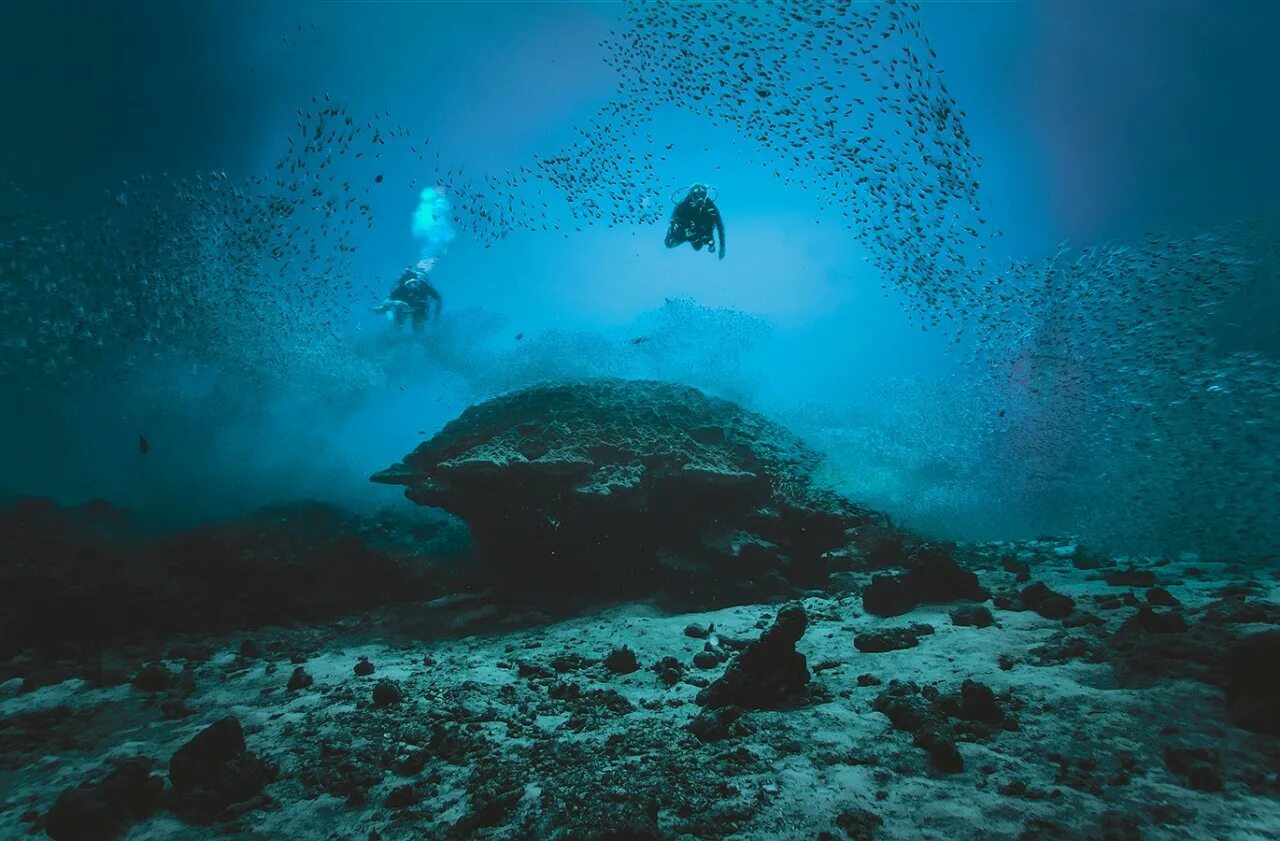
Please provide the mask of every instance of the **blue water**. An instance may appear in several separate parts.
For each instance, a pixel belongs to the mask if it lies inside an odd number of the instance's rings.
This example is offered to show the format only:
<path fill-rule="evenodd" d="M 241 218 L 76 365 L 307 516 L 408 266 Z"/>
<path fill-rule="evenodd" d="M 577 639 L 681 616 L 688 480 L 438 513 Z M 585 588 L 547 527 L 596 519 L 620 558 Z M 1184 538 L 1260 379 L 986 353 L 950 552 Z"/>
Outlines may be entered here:
<path fill-rule="evenodd" d="M 1280 545 L 1276 216 L 1280 117 L 1269 102 L 1278 81 L 1268 42 L 1280 12 L 1194 0 L 1171 3 L 784 4 L 735 7 L 598 3 L 119 3 L 14 4 L 0 11 L 5 115 L 0 172 L 6 180 L 0 235 L 0 493 L 50 495 L 69 504 L 98 496 L 168 522 L 202 522 L 267 504 L 314 498 L 365 510 L 403 502 L 366 479 L 475 402 L 534 382 L 605 375 L 684 381 L 780 420 L 829 457 L 824 477 L 849 495 L 929 534 L 960 539 L 1068 535 L 1109 550 L 1263 556 Z M 662 244 L 672 196 L 698 181 L 713 185 L 727 228 L 725 260 Z M 445 305 L 440 319 L 416 334 L 372 312 L 403 270 L 426 256 Z"/>

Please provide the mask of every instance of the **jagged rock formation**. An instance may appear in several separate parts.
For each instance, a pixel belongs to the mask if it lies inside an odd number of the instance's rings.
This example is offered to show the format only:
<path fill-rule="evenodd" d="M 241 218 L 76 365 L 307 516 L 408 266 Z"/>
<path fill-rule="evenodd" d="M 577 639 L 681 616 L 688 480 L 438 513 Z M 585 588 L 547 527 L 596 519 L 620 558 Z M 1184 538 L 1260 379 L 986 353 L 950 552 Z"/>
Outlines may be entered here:
<path fill-rule="evenodd" d="M 813 486 L 812 475 L 821 458 L 788 432 L 763 417 L 689 387 L 650 381 L 595 380 L 528 388 L 473 406 L 397 464 L 371 477 L 377 482 L 405 485 L 408 499 L 455 513 L 469 524 L 474 541 L 490 561 L 539 581 L 570 580 L 577 584 L 652 585 L 656 577 L 695 590 L 711 581 L 754 589 L 738 595 L 756 595 L 824 581 L 827 553 L 888 529 L 884 518 Z"/>

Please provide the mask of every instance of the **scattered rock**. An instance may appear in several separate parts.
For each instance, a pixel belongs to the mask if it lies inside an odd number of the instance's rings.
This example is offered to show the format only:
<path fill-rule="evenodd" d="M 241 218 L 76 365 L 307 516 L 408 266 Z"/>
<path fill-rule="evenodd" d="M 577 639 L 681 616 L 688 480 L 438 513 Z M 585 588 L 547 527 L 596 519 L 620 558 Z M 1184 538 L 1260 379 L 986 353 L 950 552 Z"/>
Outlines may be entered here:
<path fill-rule="evenodd" d="M 137 689 L 144 692 L 162 692 L 168 689 L 174 680 L 174 673 L 168 670 L 162 663 L 151 663 L 144 667 L 133 679 L 130 683 Z"/>
<path fill-rule="evenodd" d="M 1145 594 L 1146 601 L 1152 605 L 1168 607 L 1181 607 L 1181 602 L 1176 598 L 1166 589 L 1162 587 L 1150 587 Z"/>
<path fill-rule="evenodd" d="M 902 628 L 892 628 L 858 634 L 854 639 L 854 644 L 857 649 L 865 653 L 880 653 L 911 648 L 917 646 L 920 636 L 934 633 L 932 626 L 920 624 Z"/>
<path fill-rule="evenodd" d="M 1122 636 L 1134 633 L 1179 633 L 1187 631 L 1188 627 L 1181 613 L 1175 610 L 1167 612 L 1159 612 L 1147 605 L 1141 605 L 1134 615 L 1125 620 L 1117 631 L 1118 635 Z"/>
<path fill-rule="evenodd" d="M 296 691 L 307 688 L 313 685 L 314 679 L 312 675 L 308 673 L 304 667 L 298 666 L 293 671 L 287 683 L 287 690 Z"/>
<path fill-rule="evenodd" d="M 1258 733 L 1280 736 L 1280 630 L 1267 630 L 1240 638 L 1232 644 L 1227 660 L 1226 700 L 1232 721 L 1240 727 Z"/>
<path fill-rule="evenodd" d="M 372 675 L 375 671 L 375 667 L 373 663 L 369 661 L 366 656 L 360 656 L 357 663 L 353 669 L 355 675 L 362 677 Z"/>
<path fill-rule="evenodd" d="M 603 664 L 610 672 L 621 675 L 633 673 L 638 670 L 639 666 L 636 653 L 625 645 L 620 648 L 616 648 L 604 659 Z"/>
<path fill-rule="evenodd" d="M 393 809 L 400 809 L 410 807 L 422 801 L 422 794 L 415 785 L 405 784 L 393 788 L 388 794 L 384 801 L 385 807 Z"/>
<path fill-rule="evenodd" d="M 373 702 L 375 706 L 383 707 L 398 704 L 403 698 L 403 694 L 398 685 L 391 681 L 387 680 L 379 680 L 374 688 L 372 695 Z"/>
<path fill-rule="evenodd" d="M 124 760 L 100 782 L 87 782 L 62 792 L 44 818 L 44 831 L 55 841 L 112 841 L 124 834 L 131 823 L 148 818 L 158 810 L 162 799 L 163 779 L 151 774 L 151 760 L 143 758 Z"/>
<path fill-rule="evenodd" d="M 994 624 L 994 618 L 988 608 L 983 605 L 964 605 L 950 612 L 951 624 L 958 626 L 968 626 L 982 628 L 988 627 Z"/>
<path fill-rule="evenodd" d="M 981 587 L 975 574 L 960 567 L 950 555 L 938 547 L 920 547 L 906 564 L 906 572 L 900 575 L 876 575 L 862 593 L 864 609 L 869 613 L 880 616 L 894 616 L 904 614 L 920 604 L 939 603 L 961 600 L 986 601 L 990 593 Z"/>
<path fill-rule="evenodd" d="M 1074 600 L 1063 594 L 1053 591 L 1042 582 L 1033 582 L 1022 590 L 1019 597 L 1025 607 L 1048 619 L 1063 619 L 1070 615 L 1074 609 Z"/>
<path fill-rule="evenodd" d="M 744 735 L 750 732 L 740 720 L 743 712 L 741 708 L 729 705 L 703 710 L 687 725 L 687 729 L 703 743 L 710 743 Z"/>
<path fill-rule="evenodd" d="M 707 651 L 701 651 L 694 654 L 692 659 L 693 665 L 697 668 L 705 670 L 713 669 L 718 667 L 722 661 L 719 657 L 712 653 Z"/>
<path fill-rule="evenodd" d="M 1197 762 L 1190 767 L 1187 772 L 1188 785 L 1194 790 L 1215 792 L 1223 790 L 1223 782 L 1219 773 L 1214 766 L 1206 762 Z"/>
<path fill-rule="evenodd" d="M 205 825 L 217 820 L 229 806 L 256 798 L 274 774 L 273 769 L 253 754 L 247 751 L 240 723 L 235 717 L 226 717 L 207 727 L 180 748 L 171 759 L 169 766 L 173 810 L 186 822 Z"/>
<path fill-rule="evenodd" d="M 1131 566 L 1125 569 L 1108 571 L 1102 575 L 1108 585 L 1119 587 L 1130 587 L 1147 588 L 1155 586 L 1157 582 L 1156 576 L 1152 571 L 1139 569 Z"/>
<path fill-rule="evenodd" d="M 835 820 L 836 825 L 842 830 L 850 841 L 875 841 L 877 831 L 884 821 L 881 817 L 867 810 L 859 808 L 848 808 L 841 811 L 837 816 Z"/>
<path fill-rule="evenodd" d="M 714 625 L 709 626 L 705 626 L 694 623 L 691 623 L 684 628 L 684 634 L 689 637 L 699 639 L 703 639 L 708 638 L 714 629 Z"/>

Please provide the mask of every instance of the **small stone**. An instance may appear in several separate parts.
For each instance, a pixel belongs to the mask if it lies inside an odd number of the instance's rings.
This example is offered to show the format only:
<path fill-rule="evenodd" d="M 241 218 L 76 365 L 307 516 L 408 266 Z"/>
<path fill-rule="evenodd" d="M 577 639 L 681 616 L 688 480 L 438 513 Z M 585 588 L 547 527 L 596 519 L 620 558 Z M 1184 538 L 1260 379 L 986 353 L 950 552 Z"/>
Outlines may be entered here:
<path fill-rule="evenodd" d="M 610 671 L 616 674 L 629 674 L 638 670 L 639 666 L 635 652 L 625 645 L 620 648 L 615 648 L 603 661 L 604 666 Z"/>
<path fill-rule="evenodd" d="M 298 666 L 293 671 L 287 684 L 287 690 L 296 691 L 312 686 L 314 682 L 314 678 L 308 673 L 304 667 Z"/>
<path fill-rule="evenodd" d="M 384 802 L 385 807 L 399 809 L 414 805 L 422 799 L 421 793 L 412 785 L 406 784 L 391 789 Z"/>
<path fill-rule="evenodd" d="M 862 808 L 849 808 L 840 812 L 835 819 L 836 825 L 843 830 L 850 841 L 874 841 L 879 827 L 883 824 L 883 820 L 880 816 Z"/>
<path fill-rule="evenodd" d="M 160 663 L 153 663 L 144 667 L 132 680 L 133 687 L 144 692 L 160 692 L 166 690 L 171 685 L 174 675 Z"/>
<path fill-rule="evenodd" d="M 246 639 L 241 642 L 239 649 L 240 656 L 251 659 L 255 659 L 260 657 L 260 649 L 258 643 L 252 639 Z"/>
<path fill-rule="evenodd" d="M 854 638 L 854 644 L 857 649 L 865 653 L 881 653 L 912 648 L 918 646 L 918 638 L 912 630 L 907 628 L 893 628 L 877 632 L 870 632 L 859 634 Z"/>
<path fill-rule="evenodd" d="M 710 652 L 704 651 L 700 651 L 693 656 L 692 661 L 694 666 L 700 669 L 713 669 L 719 666 L 721 660 Z"/>
<path fill-rule="evenodd" d="M 1147 602 L 1153 605 L 1169 607 L 1180 607 L 1182 603 L 1163 587 L 1152 587 L 1147 590 L 1145 595 Z"/>
<path fill-rule="evenodd" d="M 1140 570 L 1133 567 L 1125 569 L 1109 571 L 1103 574 L 1104 579 L 1110 586 L 1139 587 L 1153 587 L 1156 583 L 1155 574 L 1149 570 Z"/>
<path fill-rule="evenodd" d="M 380 680 L 375 686 L 373 692 L 373 703 L 377 706 L 387 706 L 399 703 L 402 699 L 403 695 L 399 687 L 394 683 L 388 680 Z"/>
<path fill-rule="evenodd" d="M 354 668 L 354 673 L 358 676 L 368 676 L 373 674 L 375 670 L 375 666 L 364 656 L 360 656 Z"/>
<path fill-rule="evenodd" d="M 1219 773 L 1212 765 L 1206 762 L 1195 762 L 1188 771 L 1188 784 L 1193 789 L 1201 791 L 1221 791 L 1223 787 L 1223 782 Z"/>
<path fill-rule="evenodd" d="M 715 626 L 703 626 L 695 623 L 691 623 L 684 628 L 684 632 L 685 636 L 693 638 L 702 639 L 708 638 Z"/>
<path fill-rule="evenodd" d="M 994 624 L 994 618 L 989 609 L 982 605 L 966 605 L 953 610 L 950 615 L 952 625 L 984 628 Z"/>
<path fill-rule="evenodd" d="M 1027 786 L 1024 780 L 1018 779 L 1014 779 L 1002 785 L 998 789 L 999 793 L 1005 796 L 1022 796 L 1027 790 Z"/>
<path fill-rule="evenodd" d="M 954 742 L 947 738 L 936 738 L 930 742 L 927 748 L 932 767 L 936 770 L 943 773 L 957 773 L 964 770 L 963 760 Z"/>

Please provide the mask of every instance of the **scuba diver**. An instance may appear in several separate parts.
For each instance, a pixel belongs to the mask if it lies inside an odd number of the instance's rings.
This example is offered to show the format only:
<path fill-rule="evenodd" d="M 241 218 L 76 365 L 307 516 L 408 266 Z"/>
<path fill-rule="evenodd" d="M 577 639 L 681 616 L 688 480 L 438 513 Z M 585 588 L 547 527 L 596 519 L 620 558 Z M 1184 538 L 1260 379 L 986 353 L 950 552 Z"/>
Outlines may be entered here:
<path fill-rule="evenodd" d="M 665 244 L 669 249 L 688 241 L 697 251 L 707 246 L 710 253 L 717 253 L 717 237 L 719 258 L 723 259 L 725 252 L 725 236 L 723 220 L 705 184 L 696 183 L 689 190 L 686 196 L 677 203 L 671 214 Z"/>
<path fill-rule="evenodd" d="M 434 259 L 422 261 L 406 269 L 384 302 L 372 310 L 376 313 L 386 313 L 398 328 L 410 320 L 415 333 L 421 331 L 429 319 L 438 320 L 442 305 L 442 298 L 426 276 L 435 263 Z M 430 314 L 434 302 L 434 317 Z"/>

